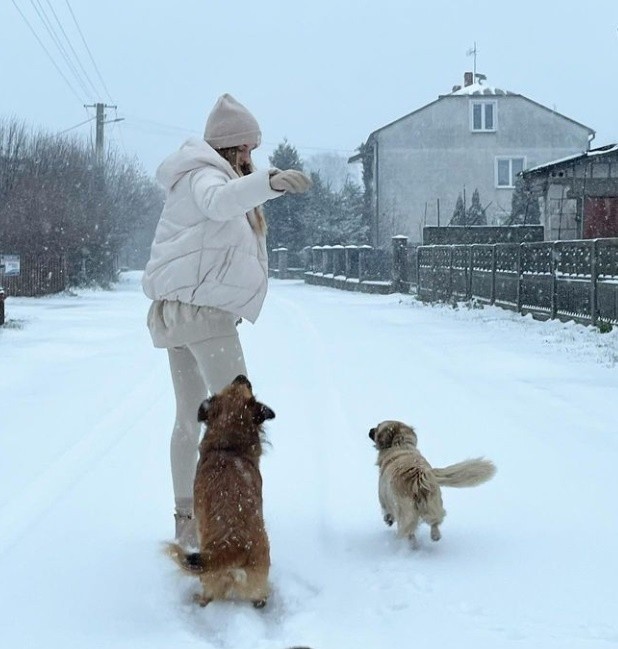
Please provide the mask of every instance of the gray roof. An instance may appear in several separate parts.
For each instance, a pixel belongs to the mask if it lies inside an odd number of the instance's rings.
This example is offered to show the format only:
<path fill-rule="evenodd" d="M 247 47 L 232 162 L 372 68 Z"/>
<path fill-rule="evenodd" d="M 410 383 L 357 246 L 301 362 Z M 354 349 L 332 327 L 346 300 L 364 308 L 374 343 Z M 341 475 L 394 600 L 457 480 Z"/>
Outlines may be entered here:
<path fill-rule="evenodd" d="M 618 142 L 593 149 L 586 152 L 579 153 L 552 161 L 524 170 L 520 175 L 525 176 L 545 172 L 558 167 L 570 165 L 575 162 L 586 159 L 594 159 L 608 155 L 618 155 Z"/>

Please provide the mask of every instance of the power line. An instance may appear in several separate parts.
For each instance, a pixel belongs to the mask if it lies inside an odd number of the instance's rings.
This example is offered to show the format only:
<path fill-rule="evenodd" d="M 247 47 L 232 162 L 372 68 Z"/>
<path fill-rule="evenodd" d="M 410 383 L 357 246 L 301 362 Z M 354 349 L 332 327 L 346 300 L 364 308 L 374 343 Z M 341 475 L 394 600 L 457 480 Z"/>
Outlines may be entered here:
<path fill-rule="evenodd" d="M 165 130 L 176 131 L 182 133 L 188 133 L 199 134 L 196 130 L 179 126 L 167 124 L 148 119 L 133 115 L 125 114 L 128 119 L 139 123 L 137 124 L 127 121 L 125 126 L 167 135 L 171 135 L 170 133 L 166 133 Z M 341 149 L 334 147 L 317 147 L 313 146 L 293 145 L 298 150 L 305 150 L 330 152 L 334 152 L 348 154 L 356 152 L 356 149 Z M 265 145 L 275 147 L 281 143 L 263 141 L 262 144 Z"/>
<path fill-rule="evenodd" d="M 45 52 L 56 69 L 77 99 L 83 104 L 83 101 L 71 83 L 56 62 L 28 20 L 17 4 L 15 0 L 11 1 L 24 21 L 42 48 Z"/>
<path fill-rule="evenodd" d="M 58 132 L 58 135 L 61 135 L 81 126 L 92 121 L 97 118 L 93 117 L 90 117 L 90 118 L 79 123 L 73 126 Z"/>
<path fill-rule="evenodd" d="M 74 56 L 78 64 L 91 87 L 94 91 L 96 96 L 100 94 L 91 79 L 81 60 L 64 28 L 62 23 L 53 7 L 50 0 L 46 0 L 47 3 L 52 13 Z"/>
<path fill-rule="evenodd" d="M 65 0 L 80 35 L 96 72 L 109 98 L 112 103 L 114 101 L 111 96 L 103 78 L 95 61 L 91 51 L 87 43 L 84 35 L 80 27 L 74 12 L 69 2 L 69 0 Z"/>
<path fill-rule="evenodd" d="M 57 49 L 68 68 L 72 73 L 75 79 L 87 96 L 91 93 L 78 71 L 73 62 L 70 58 L 66 49 L 58 37 L 54 28 L 50 20 L 41 4 L 40 0 L 30 0 L 30 3 L 39 18 L 51 40 Z"/>

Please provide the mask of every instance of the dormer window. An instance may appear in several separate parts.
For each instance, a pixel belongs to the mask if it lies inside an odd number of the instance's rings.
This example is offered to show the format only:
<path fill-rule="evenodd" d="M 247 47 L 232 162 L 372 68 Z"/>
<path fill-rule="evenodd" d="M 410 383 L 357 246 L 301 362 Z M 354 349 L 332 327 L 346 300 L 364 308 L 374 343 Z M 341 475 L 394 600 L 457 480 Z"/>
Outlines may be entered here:
<path fill-rule="evenodd" d="M 470 128 L 472 132 L 495 132 L 497 128 L 497 101 L 486 100 L 480 101 L 474 100 L 470 102 Z"/>

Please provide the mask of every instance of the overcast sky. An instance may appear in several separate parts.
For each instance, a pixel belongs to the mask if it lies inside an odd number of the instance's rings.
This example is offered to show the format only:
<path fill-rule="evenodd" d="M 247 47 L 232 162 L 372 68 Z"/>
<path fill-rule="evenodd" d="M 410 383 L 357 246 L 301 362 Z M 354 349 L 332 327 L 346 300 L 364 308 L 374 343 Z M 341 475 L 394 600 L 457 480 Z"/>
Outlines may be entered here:
<path fill-rule="evenodd" d="M 450 92 L 474 63 L 466 53 L 477 42 L 477 71 L 487 75 L 489 84 L 524 95 L 596 130 L 592 147 L 618 141 L 618 0 L 489 2 L 485 0 L 435 0 L 421 3 L 410 0 L 314 0 L 306 3 L 289 0 L 101 0 L 0 0 L 0 117 L 16 117 L 51 131 L 63 131 L 95 115 L 82 106 L 101 100 L 119 107 L 108 111 L 108 118 L 125 117 L 124 122 L 106 125 L 106 138 L 130 155 L 137 155 L 148 173 L 189 135 L 201 135 L 207 114 L 218 96 L 228 91 L 252 111 L 262 127 L 263 144 L 256 162 L 266 165 L 268 153 L 286 136 L 304 158 L 326 150 L 348 155 L 376 129 Z M 59 25 L 75 50 L 84 88 L 67 66 L 43 25 L 46 15 L 72 60 L 76 60 Z M 72 87 L 65 81 L 31 31 L 32 27 Z M 90 139 L 92 121 L 71 131 Z M 94 67 L 84 40 L 98 69 Z"/>

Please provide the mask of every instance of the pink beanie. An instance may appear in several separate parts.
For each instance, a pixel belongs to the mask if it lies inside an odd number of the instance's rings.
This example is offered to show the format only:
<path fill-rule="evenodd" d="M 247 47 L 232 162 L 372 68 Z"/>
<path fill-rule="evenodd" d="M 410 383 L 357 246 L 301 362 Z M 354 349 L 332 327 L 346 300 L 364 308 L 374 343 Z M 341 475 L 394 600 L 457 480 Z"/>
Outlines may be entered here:
<path fill-rule="evenodd" d="M 207 120 L 203 139 L 214 148 L 218 149 L 239 146 L 244 144 L 259 145 L 261 141 L 261 132 L 257 121 L 249 111 L 229 94 L 224 94 L 218 99 Z"/>

